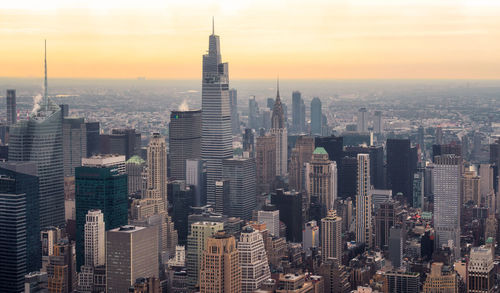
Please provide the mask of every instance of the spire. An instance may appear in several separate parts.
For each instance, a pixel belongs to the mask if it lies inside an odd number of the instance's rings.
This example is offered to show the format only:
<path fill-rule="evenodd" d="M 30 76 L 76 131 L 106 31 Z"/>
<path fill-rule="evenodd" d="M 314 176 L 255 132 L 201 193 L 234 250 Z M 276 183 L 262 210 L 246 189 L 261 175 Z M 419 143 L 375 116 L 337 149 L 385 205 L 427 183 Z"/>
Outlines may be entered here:
<path fill-rule="evenodd" d="M 280 100 L 279 85 L 279 76 L 278 74 L 277 81 L 277 95 L 276 100 Z"/>
<path fill-rule="evenodd" d="M 44 60 L 44 98 L 44 103 L 48 104 L 47 103 L 48 99 L 48 91 L 47 74 L 47 52 L 46 45 L 46 41 L 45 39 L 45 43 Z"/>
<path fill-rule="evenodd" d="M 212 35 L 216 34 L 214 32 L 214 15 L 212 18 Z"/>

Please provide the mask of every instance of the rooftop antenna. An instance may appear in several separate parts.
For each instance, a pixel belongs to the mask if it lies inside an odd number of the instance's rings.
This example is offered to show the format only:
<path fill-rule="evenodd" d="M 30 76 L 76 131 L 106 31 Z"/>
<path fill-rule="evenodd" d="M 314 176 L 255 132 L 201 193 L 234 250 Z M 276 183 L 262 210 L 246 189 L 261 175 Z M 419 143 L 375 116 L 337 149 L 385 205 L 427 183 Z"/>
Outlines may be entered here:
<path fill-rule="evenodd" d="M 277 77 L 277 99 L 281 98 L 280 97 L 279 88 L 279 74 Z"/>
<path fill-rule="evenodd" d="M 45 41 L 45 47 L 44 64 L 45 68 L 44 73 L 44 99 L 45 107 L 47 110 L 48 102 L 48 91 L 47 74 L 47 54 L 46 43 L 46 39 Z"/>
<path fill-rule="evenodd" d="M 214 15 L 212 18 L 212 35 L 214 35 Z"/>

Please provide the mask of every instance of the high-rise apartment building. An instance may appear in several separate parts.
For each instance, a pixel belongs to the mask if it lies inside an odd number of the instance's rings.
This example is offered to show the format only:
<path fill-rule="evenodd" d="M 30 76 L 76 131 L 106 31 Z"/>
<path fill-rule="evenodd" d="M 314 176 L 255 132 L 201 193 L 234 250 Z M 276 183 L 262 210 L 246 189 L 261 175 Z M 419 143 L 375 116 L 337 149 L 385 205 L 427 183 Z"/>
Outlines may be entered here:
<path fill-rule="evenodd" d="M 83 159 L 82 162 L 83 166 L 76 168 L 75 176 L 76 192 L 75 196 L 76 218 L 76 240 L 77 262 L 77 270 L 84 264 L 85 248 L 85 230 L 86 216 L 89 210 L 98 209 L 104 214 L 104 221 L 106 230 L 112 229 L 128 224 L 128 207 L 127 176 L 125 173 L 125 155 L 118 156 L 104 155 Z"/>
<path fill-rule="evenodd" d="M 99 266 L 104 265 L 106 260 L 105 247 L 105 228 L 104 217 L 103 213 L 99 210 L 89 210 L 86 216 L 86 222 L 84 228 L 85 250 L 85 265 L 95 267 Z"/>
<path fill-rule="evenodd" d="M 39 179 L 40 227 L 57 226 L 62 226 L 65 222 L 64 191 L 63 147 L 62 136 L 62 116 L 60 107 L 56 104 L 48 97 L 47 79 L 47 63 L 45 54 L 45 73 L 44 94 L 42 99 L 39 104 L 35 104 L 34 109 L 27 120 L 23 120 L 15 124 L 10 127 L 8 157 L 8 161 L 30 161 L 37 164 L 37 175 Z"/>
<path fill-rule="evenodd" d="M 231 114 L 229 100 L 229 87 L 228 64 L 221 61 L 220 44 L 219 38 L 212 29 L 212 33 L 209 38 L 209 46 L 208 53 L 203 56 L 202 93 L 202 133 L 201 154 L 207 165 L 207 203 L 211 204 L 215 204 L 215 191 L 216 187 L 215 182 L 222 179 L 222 163 L 224 159 L 228 159 L 232 157 L 232 145 Z"/>
<path fill-rule="evenodd" d="M 248 226 L 242 229 L 237 247 L 239 256 L 239 266 L 241 269 L 241 292 L 246 293 L 250 293 L 260 288 L 262 283 L 271 277 L 267 256 L 262 235 L 260 231 L 254 230 L 252 227 Z"/>
<path fill-rule="evenodd" d="M 206 246 L 203 252 L 200 270 L 200 293 L 216 293 L 231 292 L 238 293 L 242 292 L 242 274 L 239 262 L 239 255 L 234 237 L 223 232 L 217 232 L 216 234 L 208 238 L 206 242 Z"/>
<path fill-rule="evenodd" d="M 7 125 L 11 125 L 16 123 L 17 122 L 16 101 L 16 90 L 12 89 L 8 89 L 6 93 L 6 98 L 7 106 L 6 104 L 7 120 Z"/>
<path fill-rule="evenodd" d="M 273 189 L 274 183 L 276 176 L 276 135 L 266 135 L 257 137 L 255 156 L 256 164 L 257 188 L 258 194 L 271 192 Z"/>
<path fill-rule="evenodd" d="M 223 178 L 229 181 L 229 196 L 228 200 L 224 200 L 224 205 L 228 206 L 228 212 L 224 208 L 224 213 L 231 217 L 237 217 L 246 220 L 250 220 L 252 216 L 252 212 L 256 206 L 256 172 L 255 159 L 251 158 L 232 158 L 223 161 Z"/>
<path fill-rule="evenodd" d="M 441 156 L 436 156 L 434 160 L 433 176 L 434 188 L 434 213 L 433 211 L 435 233 L 436 235 L 435 244 L 437 248 L 452 245 L 451 248 L 456 258 L 460 257 L 460 219 L 461 211 L 460 188 L 460 183 L 463 166 L 461 157 L 453 155 L 445 155 Z"/>
<path fill-rule="evenodd" d="M 320 204 L 322 212 L 320 216 L 322 217 L 326 215 L 329 210 L 334 209 L 335 200 L 337 199 L 337 167 L 336 163 L 329 160 L 328 154 L 324 148 L 318 147 L 313 151 L 311 162 L 304 164 L 306 165 L 305 172 L 305 179 L 307 190 L 307 194 L 311 202 L 316 202 Z"/>
<path fill-rule="evenodd" d="M 323 119 L 322 110 L 322 105 L 321 101 L 318 97 L 314 97 L 311 102 L 311 135 L 316 136 L 318 136 L 322 134 L 322 117 Z"/>
<path fill-rule="evenodd" d="M 357 125 L 357 132 L 359 132 L 363 133 L 368 132 L 368 113 L 366 108 L 361 108 L 358 110 Z"/>
<path fill-rule="evenodd" d="M 474 293 L 490 293 L 495 292 L 494 283 L 495 283 L 493 253 L 490 247 L 480 246 L 482 247 L 473 247 L 470 252 L 470 255 L 467 267 L 467 292 Z"/>
<path fill-rule="evenodd" d="M 159 278 L 158 249 L 158 233 L 155 227 L 122 226 L 117 228 L 106 231 L 106 292 L 113 293 L 117 293 L 128 292 L 129 287 L 133 285 L 138 277 L 142 277 L 146 278 L 151 277 Z"/>
<path fill-rule="evenodd" d="M 169 133 L 170 170 L 172 179 L 181 180 L 186 180 L 186 159 L 201 159 L 202 114 L 201 110 L 193 110 L 191 111 L 172 111 L 170 116 Z"/>
<path fill-rule="evenodd" d="M 295 144 L 295 146 L 292 150 L 289 168 L 289 188 L 298 191 L 302 191 L 307 189 L 308 187 L 303 185 L 304 179 L 304 173 L 305 163 L 311 162 L 312 155 L 315 148 L 314 143 L 314 138 L 309 136 L 299 136 Z"/>
<path fill-rule="evenodd" d="M 82 158 L 87 157 L 87 136 L 86 125 L 83 118 L 63 118 L 63 152 L 64 172 L 64 176 L 68 176 L 73 177 L 75 173 L 75 168 L 81 166 Z"/>
<path fill-rule="evenodd" d="M 284 177 L 287 173 L 288 149 L 287 145 L 288 141 L 287 130 L 284 118 L 284 114 L 282 105 L 279 93 L 279 84 L 278 82 L 277 94 L 275 102 L 272 113 L 271 123 L 271 127 L 270 131 L 276 138 L 276 176 L 280 176 Z"/>
<path fill-rule="evenodd" d="M 343 243 L 342 238 L 342 218 L 338 217 L 334 209 L 329 211 L 327 216 L 321 220 L 321 225 L 320 229 L 321 233 L 321 250 L 322 262 L 332 258 L 338 261 L 338 265 L 340 265 L 342 260 Z"/>
<path fill-rule="evenodd" d="M 190 288 L 194 288 L 199 282 L 199 274 L 203 256 L 203 251 L 205 250 L 207 239 L 215 233 L 224 229 L 224 224 L 220 222 L 196 222 L 191 225 L 190 233 L 187 240 L 187 270 L 188 278 L 187 283 Z"/>
<path fill-rule="evenodd" d="M 364 243 L 367 249 L 372 247 L 372 210 L 371 195 L 370 191 L 371 187 L 370 182 L 370 162 L 368 154 L 358 154 L 357 159 L 358 164 L 357 179 L 356 211 L 356 226 L 355 230 L 356 240 L 359 243 Z"/>
<path fill-rule="evenodd" d="M 162 199 L 164 204 L 167 205 L 167 151 L 165 139 L 158 133 L 153 133 L 147 148 L 147 187 L 146 194 L 148 198 L 158 198 Z"/>

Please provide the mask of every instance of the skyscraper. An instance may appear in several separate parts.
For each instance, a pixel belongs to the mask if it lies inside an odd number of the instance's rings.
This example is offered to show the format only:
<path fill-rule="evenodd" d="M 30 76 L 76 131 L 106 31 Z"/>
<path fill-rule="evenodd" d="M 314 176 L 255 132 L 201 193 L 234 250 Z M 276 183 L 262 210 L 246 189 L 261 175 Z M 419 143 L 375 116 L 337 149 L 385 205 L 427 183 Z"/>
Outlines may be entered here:
<path fill-rule="evenodd" d="M 374 112 L 373 121 L 373 131 L 378 134 L 381 133 L 382 133 L 383 129 L 384 125 L 383 127 L 382 112 L 380 111 L 376 111 Z M 424 145 L 420 146 L 423 147 L 423 146 Z"/>
<path fill-rule="evenodd" d="M 365 108 L 360 108 L 358 112 L 357 123 L 357 132 L 368 132 L 368 116 L 367 109 Z"/>
<path fill-rule="evenodd" d="M 292 94 L 292 130 L 297 133 L 301 133 L 301 132 L 305 131 L 305 105 L 303 100 L 301 97 L 301 93 L 298 91 L 294 91 Z"/>
<path fill-rule="evenodd" d="M 257 213 L 257 219 L 259 223 L 264 223 L 266 226 L 266 228 L 271 236 L 279 237 L 280 236 L 279 229 L 280 223 L 279 214 L 279 210 L 265 211 L 259 210 Z"/>
<path fill-rule="evenodd" d="M 453 293 L 458 292 L 458 281 L 456 272 L 448 269 L 443 269 L 443 262 L 434 262 L 431 266 L 430 274 L 428 274 L 425 282 L 423 286 L 423 293 L 429 293 L 448 292 Z"/>
<path fill-rule="evenodd" d="M 370 160 L 368 154 L 358 154 L 357 157 L 358 164 L 357 179 L 356 211 L 356 231 L 355 229 L 356 241 L 359 243 L 364 243 L 367 249 L 372 248 L 372 207 L 370 189 L 371 188 L 370 181 Z"/>
<path fill-rule="evenodd" d="M 85 123 L 86 127 L 86 134 L 87 148 L 86 146 L 87 152 L 86 157 L 90 157 L 99 153 L 100 151 L 100 123 L 98 122 L 87 122 Z"/>
<path fill-rule="evenodd" d="M 106 232 L 106 292 L 117 293 L 128 292 L 129 287 L 134 284 L 137 278 L 142 277 L 159 277 L 158 250 L 158 233 L 155 227 L 122 226 L 118 228 L 112 229 Z"/>
<path fill-rule="evenodd" d="M 342 262 L 342 253 L 343 249 L 342 232 L 342 218 L 338 217 L 334 209 L 328 211 L 328 214 L 325 218 L 321 219 L 321 225 L 320 229 L 321 235 L 321 251 L 322 261 L 325 261 L 333 257 L 337 262 L 339 266 Z"/>
<path fill-rule="evenodd" d="M 126 156 L 126 160 L 130 159 L 133 155 L 140 155 L 141 143 L 141 134 L 134 129 L 126 128 L 124 129 L 112 129 L 111 134 L 107 135 L 109 142 L 109 149 L 103 150 L 102 148 L 100 153 L 118 154 Z"/>
<path fill-rule="evenodd" d="M 272 135 L 258 136 L 257 138 L 255 156 L 256 163 L 257 189 L 258 194 L 271 192 L 273 189 L 274 183 L 276 176 L 276 136 Z"/>
<path fill-rule="evenodd" d="M 380 204 L 376 211 L 375 218 L 375 246 L 382 250 L 386 250 L 389 244 L 389 240 L 390 228 L 396 224 L 396 201 L 389 200 Z"/>
<path fill-rule="evenodd" d="M 218 231 L 224 230 L 224 224 L 216 222 L 196 222 L 191 225 L 191 232 L 188 236 L 187 251 L 187 262 L 188 284 L 190 288 L 194 288 L 198 284 L 199 280 L 199 275 L 200 267 L 202 263 L 203 253 L 207 239 Z"/>
<path fill-rule="evenodd" d="M 286 192 L 282 189 L 277 189 L 275 193 L 271 194 L 271 203 L 274 204 L 279 211 L 280 220 L 286 225 L 286 237 L 287 241 L 300 243 L 302 240 L 303 218 L 303 214 L 302 193 L 294 191 L 286 191 Z"/>
<path fill-rule="evenodd" d="M 329 160 L 328 155 L 324 148 L 318 147 L 313 152 L 311 161 L 306 164 L 306 172 L 305 170 L 307 193 L 311 202 L 315 201 L 321 204 L 322 214 L 317 216 L 321 217 L 326 216 L 328 211 L 334 208 L 335 201 L 337 198 L 337 167 L 336 163 Z"/>
<path fill-rule="evenodd" d="M 206 164 L 200 159 L 187 159 L 186 162 L 186 184 L 195 188 L 195 196 L 193 206 L 198 207 L 206 205 Z"/>
<path fill-rule="evenodd" d="M 49 262 L 47 266 L 48 284 L 48 288 L 49 292 L 73 292 L 74 288 L 76 290 L 77 278 L 75 266 L 74 244 L 65 239 L 58 242 L 54 247 L 54 254 L 49 257 Z"/>
<path fill-rule="evenodd" d="M 303 186 L 304 172 L 304 164 L 310 162 L 312 157 L 312 154 L 315 148 L 314 145 L 314 138 L 309 136 L 299 136 L 296 142 L 295 146 L 292 150 L 291 154 L 291 158 L 289 168 L 289 188 L 299 191 L 302 191 L 308 187 Z"/>
<path fill-rule="evenodd" d="M 176 180 L 185 180 L 186 164 L 187 159 L 201 159 L 201 140 L 202 132 L 201 127 L 202 115 L 201 110 L 195 110 L 193 111 L 172 111 L 170 116 L 169 133 L 169 145 L 170 163 L 171 177 Z"/>
<path fill-rule="evenodd" d="M 229 196 L 228 200 L 224 200 L 224 205 L 228 205 L 228 212 L 224 208 L 224 213 L 231 217 L 237 217 L 246 220 L 250 220 L 252 216 L 252 212 L 256 206 L 256 198 L 257 194 L 256 189 L 256 172 L 255 159 L 251 158 L 231 158 L 223 161 L 223 177 L 225 180 L 229 180 Z"/>
<path fill-rule="evenodd" d="M 461 211 L 460 188 L 460 182 L 462 171 L 462 158 L 454 155 L 445 155 L 443 156 L 436 156 L 434 162 L 433 174 L 434 188 L 434 225 L 436 237 L 435 243 L 437 248 L 441 248 L 443 245 L 447 246 L 451 243 L 455 258 L 460 258 L 460 219 Z"/>
<path fill-rule="evenodd" d="M 134 156 L 127 160 L 125 166 L 127 175 L 128 187 L 128 194 L 132 195 L 137 193 L 141 195 L 144 191 L 145 193 L 147 177 L 145 170 L 146 170 L 146 162 L 140 156 Z"/>
<path fill-rule="evenodd" d="M 128 206 L 127 177 L 124 166 L 125 160 L 125 156 L 106 156 L 87 158 L 82 160 L 83 166 L 76 168 L 75 176 L 76 192 L 75 196 L 76 218 L 76 240 L 77 262 L 77 270 L 84 264 L 85 248 L 84 244 L 86 216 L 89 210 L 96 209 L 101 210 L 104 215 L 104 221 L 106 230 L 117 228 L 128 223 Z"/>
<path fill-rule="evenodd" d="M 255 146 L 254 139 L 254 134 L 253 129 L 249 128 L 245 128 L 243 136 L 243 150 L 244 152 L 248 152 L 250 157 L 254 157 Z"/>
<path fill-rule="evenodd" d="M 202 138 L 201 149 L 202 159 L 207 163 L 207 202 L 212 204 L 215 203 L 215 182 L 222 179 L 222 161 L 232 157 L 231 115 L 229 101 L 229 89 L 228 64 L 221 61 L 220 46 L 219 36 L 215 35 L 213 28 L 212 33 L 209 38 L 209 49 L 207 54 L 203 55 L 202 105 Z"/>
<path fill-rule="evenodd" d="M 389 239 L 389 258 L 391 262 L 394 269 L 399 269 L 402 265 L 403 252 L 404 244 L 404 235 L 403 237 L 404 229 L 400 226 L 394 226 L 390 228 Z"/>
<path fill-rule="evenodd" d="M 45 55 L 45 73 L 44 94 L 41 102 L 35 105 L 28 119 L 12 125 L 10 129 L 9 146 L 9 161 L 31 161 L 37 163 L 37 174 L 39 178 L 40 220 L 40 227 L 55 226 L 61 226 L 65 223 L 64 204 L 64 179 L 63 156 L 62 133 L 62 115 L 59 106 L 52 101 L 48 96 L 47 79 L 47 70 L 46 53 Z"/>
<path fill-rule="evenodd" d="M 392 194 L 396 195 L 401 192 L 409 204 L 412 202 L 412 189 L 413 171 L 411 167 L 412 163 L 412 159 L 411 148 L 409 139 L 387 139 L 387 170 L 388 188 L 392 189 Z"/>
<path fill-rule="evenodd" d="M 322 134 L 322 105 L 321 100 L 317 97 L 316 97 L 312 99 L 311 104 L 311 134 L 314 135 L 318 135 L 318 136 Z"/>
<path fill-rule="evenodd" d="M 239 257 L 239 266 L 241 269 L 241 292 L 246 293 L 250 293 L 260 288 L 261 284 L 265 281 L 271 278 L 267 255 L 265 249 L 262 233 L 248 226 L 243 229 L 237 246 Z"/>
<path fill-rule="evenodd" d="M 288 152 L 287 143 L 288 139 L 286 125 L 284 119 L 284 114 L 279 93 L 279 81 L 277 87 L 277 94 L 275 102 L 272 113 L 272 120 L 270 132 L 276 136 L 276 176 L 286 176 L 287 172 L 287 159 L 288 161 L 287 150 Z"/>
<path fill-rule="evenodd" d="M 75 168 L 81 166 L 82 157 L 83 158 L 87 157 L 87 136 L 86 125 L 83 118 L 63 118 L 63 151 L 64 171 L 64 175 L 70 177 L 74 176 Z"/>
<path fill-rule="evenodd" d="M 206 247 L 203 251 L 202 260 L 200 270 L 200 293 L 216 293 L 231 292 L 238 293 L 242 292 L 242 278 L 241 269 L 239 265 L 239 254 L 236 246 L 236 242 L 233 236 L 229 235 L 222 231 L 215 234 L 207 239 Z"/>
<path fill-rule="evenodd" d="M 231 115 L 232 133 L 235 135 L 240 133 L 239 116 L 237 106 L 237 90 L 233 88 L 229 90 L 229 97 L 230 103 Z"/>
<path fill-rule="evenodd" d="M 103 213 L 99 210 L 89 210 L 86 216 L 86 222 L 84 227 L 85 249 L 85 265 L 94 267 L 104 265 L 106 260 L 105 249 L 105 228 L 104 217 Z"/>
<path fill-rule="evenodd" d="M 473 293 L 490 293 L 495 292 L 494 283 L 495 283 L 495 279 L 493 255 L 494 255 L 490 248 L 483 246 L 479 247 L 474 247 L 471 249 L 470 256 L 467 268 L 467 291 Z"/>
<path fill-rule="evenodd" d="M 13 89 L 8 89 L 7 91 L 6 98 L 7 106 L 6 104 L 7 112 L 7 125 L 11 125 L 16 123 L 17 122 L 16 103 L 16 91 Z"/>
<path fill-rule="evenodd" d="M 147 188 L 146 192 L 148 198 L 158 198 L 162 199 L 164 204 L 167 205 L 167 152 L 165 138 L 158 133 L 153 133 L 147 148 Z"/>
<path fill-rule="evenodd" d="M 319 236 L 320 230 L 315 219 L 304 224 L 304 229 L 302 233 L 303 234 L 302 239 L 302 247 L 305 252 L 307 256 L 311 255 L 311 250 L 317 248 L 319 245 Z"/>

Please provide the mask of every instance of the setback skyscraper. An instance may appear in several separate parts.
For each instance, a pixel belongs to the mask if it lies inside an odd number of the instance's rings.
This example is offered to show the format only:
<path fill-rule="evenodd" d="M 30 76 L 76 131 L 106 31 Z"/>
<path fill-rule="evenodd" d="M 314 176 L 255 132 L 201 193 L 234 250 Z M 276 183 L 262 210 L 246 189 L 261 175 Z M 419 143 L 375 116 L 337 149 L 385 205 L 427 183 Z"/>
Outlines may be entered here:
<path fill-rule="evenodd" d="M 146 192 L 148 198 L 157 198 L 162 199 L 164 204 L 167 205 L 167 151 L 165 139 L 158 133 L 153 133 L 147 148 L 147 188 Z"/>
<path fill-rule="evenodd" d="M 62 134 L 62 114 L 59 106 L 52 101 L 48 96 L 47 79 L 47 70 L 46 53 L 45 55 L 45 73 L 44 94 L 42 100 L 34 105 L 34 108 L 28 119 L 12 125 L 10 129 L 9 146 L 9 153 L 8 157 L 9 161 L 31 161 L 37 163 L 37 174 L 39 178 L 40 218 L 40 227 L 57 226 L 62 226 L 65 222 L 64 189 L 63 151 Z"/>
<path fill-rule="evenodd" d="M 272 113 L 272 117 L 271 126 L 270 132 L 276 137 L 276 175 L 284 177 L 287 173 L 287 162 L 288 158 L 287 153 L 287 143 L 288 139 L 287 134 L 287 130 L 284 118 L 284 114 L 279 92 L 279 82 L 278 80 L 277 89 L 277 94 L 275 102 Z"/>
<path fill-rule="evenodd" d="M 202 96 L 202 140 L 201 147 L 202 159 L 205 160 L 207 169 L 207 203 L 211 204 L 215 203 L 215 193 L 216 187 L 215 182 L 222 179 L 222 160 L 232 158 L 232 143 L 231 114 L 229 102 L 229 89 L 228 64 L 221 61 L 220 46 L 219 36 L 215 35 L 213 29 L 209 39 L 209 49 L 207 54 L 203 55 Z"/>
<path fill-rule="evenodd" d="M 178 180 L 186 180 L 186 159 L 201 159 L 202 114 L 201 110 L 195 110 L 193 111 L 172 111 L 170 116 L 169 133 L 170 174 L 173 179 Z"/>

